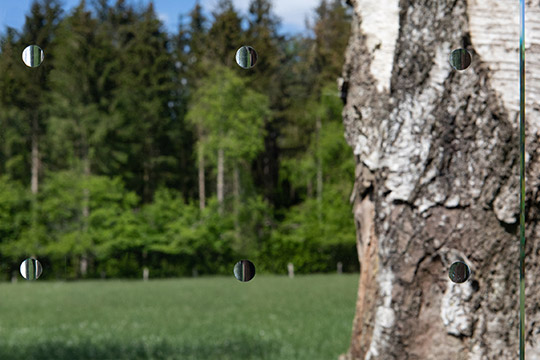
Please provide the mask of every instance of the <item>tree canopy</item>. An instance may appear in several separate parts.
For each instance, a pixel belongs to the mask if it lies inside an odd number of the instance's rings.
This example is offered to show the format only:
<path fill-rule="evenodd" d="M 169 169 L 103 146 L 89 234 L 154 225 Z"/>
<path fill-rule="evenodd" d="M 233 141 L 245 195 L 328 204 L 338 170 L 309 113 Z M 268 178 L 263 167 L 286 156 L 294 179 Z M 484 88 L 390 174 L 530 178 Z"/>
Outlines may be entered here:
<path fill-rule="evenodd" d="M 309 33 L 291 36 L 279 34 L 280 19 L 274 14 L 271 0 L 251 0 L 247 14 L 240 14 L 230 0 L 221 0 L 208 18 L 199 3 L 181 19 L 177 33 L 167 33 L 152 5 L 134 5 L 125 0 L 81 2 L 67 13 L 56 0 L 34 0 L 22 29 L 4 29 L 0 41 L 0 193 L 0 278 L 8 279 L 16 272 L 21 261 L 30 256 L 38 257 L 46 267 L 44 278 L 140 277 L 145 266 L 153 277 L 229 273 L 239 257 L 252 259 L 261 271 L 285 273 L 288 261 L 294 263 L 298 272 L 334 271 L 340 261 L 348 272 L 356 269 L 354 226 L 348 201 L 354 178 L 352 153 L 344 141 L 337 84 L 351 19 L 342 1 L 322 1 L 314 13 Z M 28 69 L 21 60 L 21 51 L 29 44 L 38 44 L 46 54 L 42 66 Z M 235 62 L 235 51 L 243 45 L 252 45 L 260 55 L 253 69 L 241 69 Z"/>

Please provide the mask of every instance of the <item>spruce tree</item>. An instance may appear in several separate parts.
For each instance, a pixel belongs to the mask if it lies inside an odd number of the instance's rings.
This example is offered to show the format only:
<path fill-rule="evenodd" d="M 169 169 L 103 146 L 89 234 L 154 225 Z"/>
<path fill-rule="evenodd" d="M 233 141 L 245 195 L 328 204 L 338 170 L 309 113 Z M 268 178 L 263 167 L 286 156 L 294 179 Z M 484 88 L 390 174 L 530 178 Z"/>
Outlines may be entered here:
<path fill-rule="evenodd" d="M 340 74 L 344 61 L 343 55 L 349 38 L 350 30 L 351 16 L 346 7 L 341 0 L 322 0 L 316 9 L 315 21 L 311 28 L 314 34 L 314 40 L 315 42 L 311 62 L 315 73 L 317 73 L 317 86 L 316 90 L 319 91 L 326 83 L 331 82 L 335 83 L 337 78 Z"/>
<path fill-rule="evenodd" d="M 144 202 L 150 201 L 155 190 L 160 184 L 164 184 L 173 176 L 177 159 L 173 144 L 177 140 L 171 137 L 174 124 L 169 104 L 173 101 L 175 86 L 173 79 L 174 71 L 174 60 L 169 48 L 169 39 L 155 13 L 152 4 L 138 14 L 136 21 L 120 25 L 119 32 L 122 46 L 118 57 L 120 64 L 117 80 L 118 86 L 114 92 L 115 109 L 121 118 L 119 133 L 119 141 L 126 145 L 126 152 L 128 171 L 126 175 L 128 186 L 140 194 Z"/>
<path fill-rule="evenodd" d="M 20 35 L 9 29 L 7 35 L 7 41 L 2 47 L 2 57 L 0 67 L 8 72 L 3 72 L 1 105 L 6 111 L 2 116 L 2 127 L 8 137 L 4 154 L 9 154 L 11 158 L 6 160 L 4 167 L 31 189 L 29 225 L 20 232 L 16 247 L 12 248 L 11 255 L 17 257 L 43 254 L 47 239 L 45 230 L 39 223 L 38 215 L 39 203 L 38 193 L 43 172 L 44 144 L 44 134 L 48 126 L 48 113 L 46 105 L 47 99 L 49 74 L 54 65 L 54 43 L 55 31 L 61 16 L 61 8 L 57 0 L 41 0 L 32 2 L 30 13 L 26 17 L 24 28 Z M 45 53 L 45 60 L 40 66 L 32 68 L 25 66 L 20 55 L 28 45 L 39 45 Z M 21 164 L 28 170 L 22 171 Z"/>
<path fill-rule="evenodd" d="M 207 20 L 203 13 L 201 5 L 197 2 L 189 15 L 189 24 L 187 27 L 181 23 L 176 43 L 178 61 L 176 65 L 177 74 L 176 78 L 178 82 L 177 87 L 179 91 L 180 106 L 179 113 L 182 123 L 188 107 L 189 102 L 201 81 L 211 69 L 207 46 L 208 38 Z M 189 155 L 194 151 L 197 164 L 197 171 L 199 206 L 201 210 L 205 208 L 206 202 L 206 191 L 205 160 L 204 149 L 199 149 L 195 142 L 204 138 L 204 133 L 201 127 L 196 125 L 192 131 L 186 126 L 182 126 L 182 130 L 179 135 L 185 139 L 185 145 L 182 154 L 186 154 L 182 163 L 191 164 L 193 157 Z M 193 187 L 191 180 L 186 188 Z M 205 141 L 198 141 L 200 147 Z M 184 175 L 184 179 L 192 178 Z M 186 174 L 186 169 L 183 169 L 183 173 Z M 189 165 L 185 166 L 189 169 Z"/>
<path fill-rule="evenodd" d="M 52 72 L 50 80 L 51 87 L 50 100 L 51 125 L 48 131 L 52 156 L 56 169 L 67 169 L 79 174 L 82 182 L 87 184 L 92 174 L 105 167 L 109 157 L 109 149 L 106 139 L 112 123 L 109 112 L 110 102 L 110 68 L 114 63 L 111 42 L 100 29 L 97 21 L 87 9 L 85 0 L 81 1 L 71 15 L 63 21 L 58 31 L 56 68 Z M 79 252 L 80 273 L 84 276 L 87 272 L 89 259 L 93 244 L 88 241 L 88 224 L 90 213 L 90 190 L 83 186 L 80 198 L 80 230 L 74 238 Z"/>
<path fill-rule="evenodd" d="M 250 84 L 257 91 L 264 92 L 271 97 L 272 104 L 277 104 L 279 96 L 279 84 L 277 74 L 283 56 L 280 43 L 284 41 L 284 37 L 278 35 L 277 30 L 281 22 L 272 11 L 272 2 L 269 0 L 252 0 L 249 7 L 248 20 L 249 24 L 246 35 L 246 44 L 251 46 L 258 52 L 258 60 L 256 66 L 246 72 L 241 73 L 249 76 Z"/>
<path fill-rule="evenodd" d="M 47 126 L 46 97 L 48 89 L 47 79 L 54 62 L 54 34 L 61 16 L 61 10 L 58 0 L 41 0 L 32 2 L 30 13 L 26 17 L 25 24 L 22 32 L 18 33 L 15 29 L 8 29 L 3 37 L 2 42 L 0 65 L 2 69 L 2 79 L 0 85 L 0 105 L 2 109 L 2 126 L 5 134 L 10 134 L 6 144 L 5 153 L 9 158 L 5 159 L 3 166 L 20 180 L 29 184 L 33 193 L 37 195 L 42 171 L 43 148 L 42 137 Z M 23 50 L 30 45 L 38 45 L 45 51 L 45 60 L 40 66 L 33 68 L 26 67 L 21 58 Z M 27 170 L 22 169 L 22 164 L 26 164 Z M 13 147 L 17 147 L 17 152 L 13 152 Z"/>
<path fill-rule="evenodd" d="M 245 39 L 241 24 L 241 18 L 233 5 L 232 0 L 219 0 L 216 10 L 212 13 L 214 18 L 212 25 L 209 31 L 208 44 L 207 48 L 210 59 L 220 64 L 222 64 L 232 69 L 240 69 L 235 63 L 235 54 L 238 48 L 242 46 Z"/>
<path fill-rule="evenodd" d="M 247 71 L 243 71 L 241 75 L 248 76 L 250 87 L 269 96 L 272 113 L 265 120 L 266 135 L 264 140 L 265 151 L 260 154 L 255 163 L 255 176 L 263 191 L 265 197 L 273 202 L 277 202 L 279 161 L 280 153 L 278 141 L 284 120 L 282 111 L 285 107 L 283 92 L 284 80 L 289 74 L 283 73 L 280 69 L 284 60 L 284 49 L 285 38 L 277 33 L 281 21 L 272 11 L 272 2 L 268 0 L 252 0 L 249 5 L 248 20 L 248 27 L 246 35 L 246 44 L 251 45 L 258 52 L 258 61 L 255 67 Z"/>
<path fill-rule="evenodd" d="M 30 148 L 28 144 L 28 134 L 30 134 L 31 122 L 26 119 L 27 115 L 24 111 L 27 100 L 21 94 L 23 87 L 26 83 L 24 74 L 25 68 L 20 62 L 20 47 L 19 36 L 14 28 L 8 28 L 6 33 L 2 35 L 0 42 L 0 72 L 3 74 L 0 79 L 0 173 L 25 184 L 29 184 L 31 171 L 30 162 Z"/>

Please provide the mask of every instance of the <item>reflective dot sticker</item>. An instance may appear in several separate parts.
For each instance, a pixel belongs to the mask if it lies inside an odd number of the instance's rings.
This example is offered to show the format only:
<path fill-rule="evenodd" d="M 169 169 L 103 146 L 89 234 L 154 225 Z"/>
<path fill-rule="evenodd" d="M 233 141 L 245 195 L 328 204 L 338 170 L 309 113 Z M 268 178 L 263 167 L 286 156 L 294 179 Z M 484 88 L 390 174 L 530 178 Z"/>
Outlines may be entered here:
<path fill-rule="evenodd" d="M 29 45 L 23 50 L 22 55 L 22 59 L 26 66 L 34 68 L 34 67 L 38 67 L 43 62 L 44 58 L 44 53 L 42 49 L 38 46 L 36 45 Z"/>
<path fill-rule="evenodd" d="M 243 46 L 237 50 L 236 55 L 236 61 L 239 66 L 245 69 L 253 68 L 252 67 L 256 64 L 258 57 L 258 56 L 255 50 L 250 46 Z"/>
<path fill-rule="evenodd" d="M 37 259 L 32 258 L 28 258 L 22 262 L 20 266 L 20 270 L 21 276 L 27 280 L 36 280 L 41 276 L 42 272 L 42 267 L 40 263 Z"/>
<path fill-rule="evenodd" d="M 456 49 L 451 52 L 449 60 L 452 67 L 457 70 L 461 71 L 467 69 L 471 64 L 472 58 L 469 52 L 465 49 L 459 48 L 461 49 Z"/>
<path fill-rule="evenodd" d="M 250 281 L 255 275 L 255 267 L 254 265 L 251 261 L 247 260 L 242 260 L 238 262 L 237 262 L 234 267 L 234 274 L 236 278 L 240 281 L 245 282 Z"/>
<path fill-rule="evenodd" d="M 449 272 L 449 279 L 455 283 L 463 283 L 469 279 L 471 273 L 469 268 L 468 265 L 461 261 L 458 261 L 453 263 L 450 267 Z"/>

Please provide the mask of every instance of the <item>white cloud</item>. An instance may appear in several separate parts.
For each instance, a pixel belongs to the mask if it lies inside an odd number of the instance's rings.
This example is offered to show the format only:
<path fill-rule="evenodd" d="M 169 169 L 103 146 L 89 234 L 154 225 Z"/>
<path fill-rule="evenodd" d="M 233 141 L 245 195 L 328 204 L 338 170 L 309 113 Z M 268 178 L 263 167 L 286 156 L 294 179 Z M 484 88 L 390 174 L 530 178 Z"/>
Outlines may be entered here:
<path fill-rule="evenodd" d="M 305 21 L 306 17 L 313 18 L 313 11 L 320 2 L 320 0 L 273 0 L 273 12 L 281 19 L 283 27 L 290 30 L 301 31 L 305 29 Z M 234 5 L 241 13 L 246 14 L 249 6 L 250 0 L 233 0 Z M 203 0 L 202 4 L 204 8 L 210 11 L 214 9 L 218 1 L 219 0 Z"/>

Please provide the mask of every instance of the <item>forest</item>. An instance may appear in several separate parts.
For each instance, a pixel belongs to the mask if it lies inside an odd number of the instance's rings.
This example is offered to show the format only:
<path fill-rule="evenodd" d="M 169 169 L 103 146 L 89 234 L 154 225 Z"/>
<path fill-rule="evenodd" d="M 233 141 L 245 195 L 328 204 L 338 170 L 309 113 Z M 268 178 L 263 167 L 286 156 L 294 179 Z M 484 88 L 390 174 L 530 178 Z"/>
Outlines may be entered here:
<path fill-rule="evenodd" d="M 287 263 L 293 263 L 296 273 L 335 272 L 339 262 L 345 272 L 359 271 L 354 222 L 349 201 L 354 181 L 354 155 L 345 140 L 341 114 L 343 103 L 337 86 L 350 33 L 351 13 L 340 0 L 321 0 L 308 22 L 307 34 L 285 35 L 279 33 L 280 21 L 273 12 L 271 0 L 251 0 L 248 14 L 242 15 L 229 0 L 220 0 L 210 14 L 198 4 L 187 14 L 182 14 L 177 33 L 167 33 L 152 4 L 136 5 L 124 0 L 83 1 L 68 13 L 57 0 L 35 0 L 29 9 L 23 29 L 1 29 L 0 45 L 0 279 L 9 280 L 16 276 L 22 260 L 35 256 L 43 265 L 43 279 L 141 278 L 144 270 L 153 278 L 232 273 L 233 266 L 239 259 L 251 259 L 259 272 L 287 273 Z M 259 57 L 255 67 L 246 70 L 236 64 L 235 53 L 243 45 L 253 46 Z M 45 53 L 40 67 L 26 67 L 20 56 L 27 45 L 39 45 Z"/>

